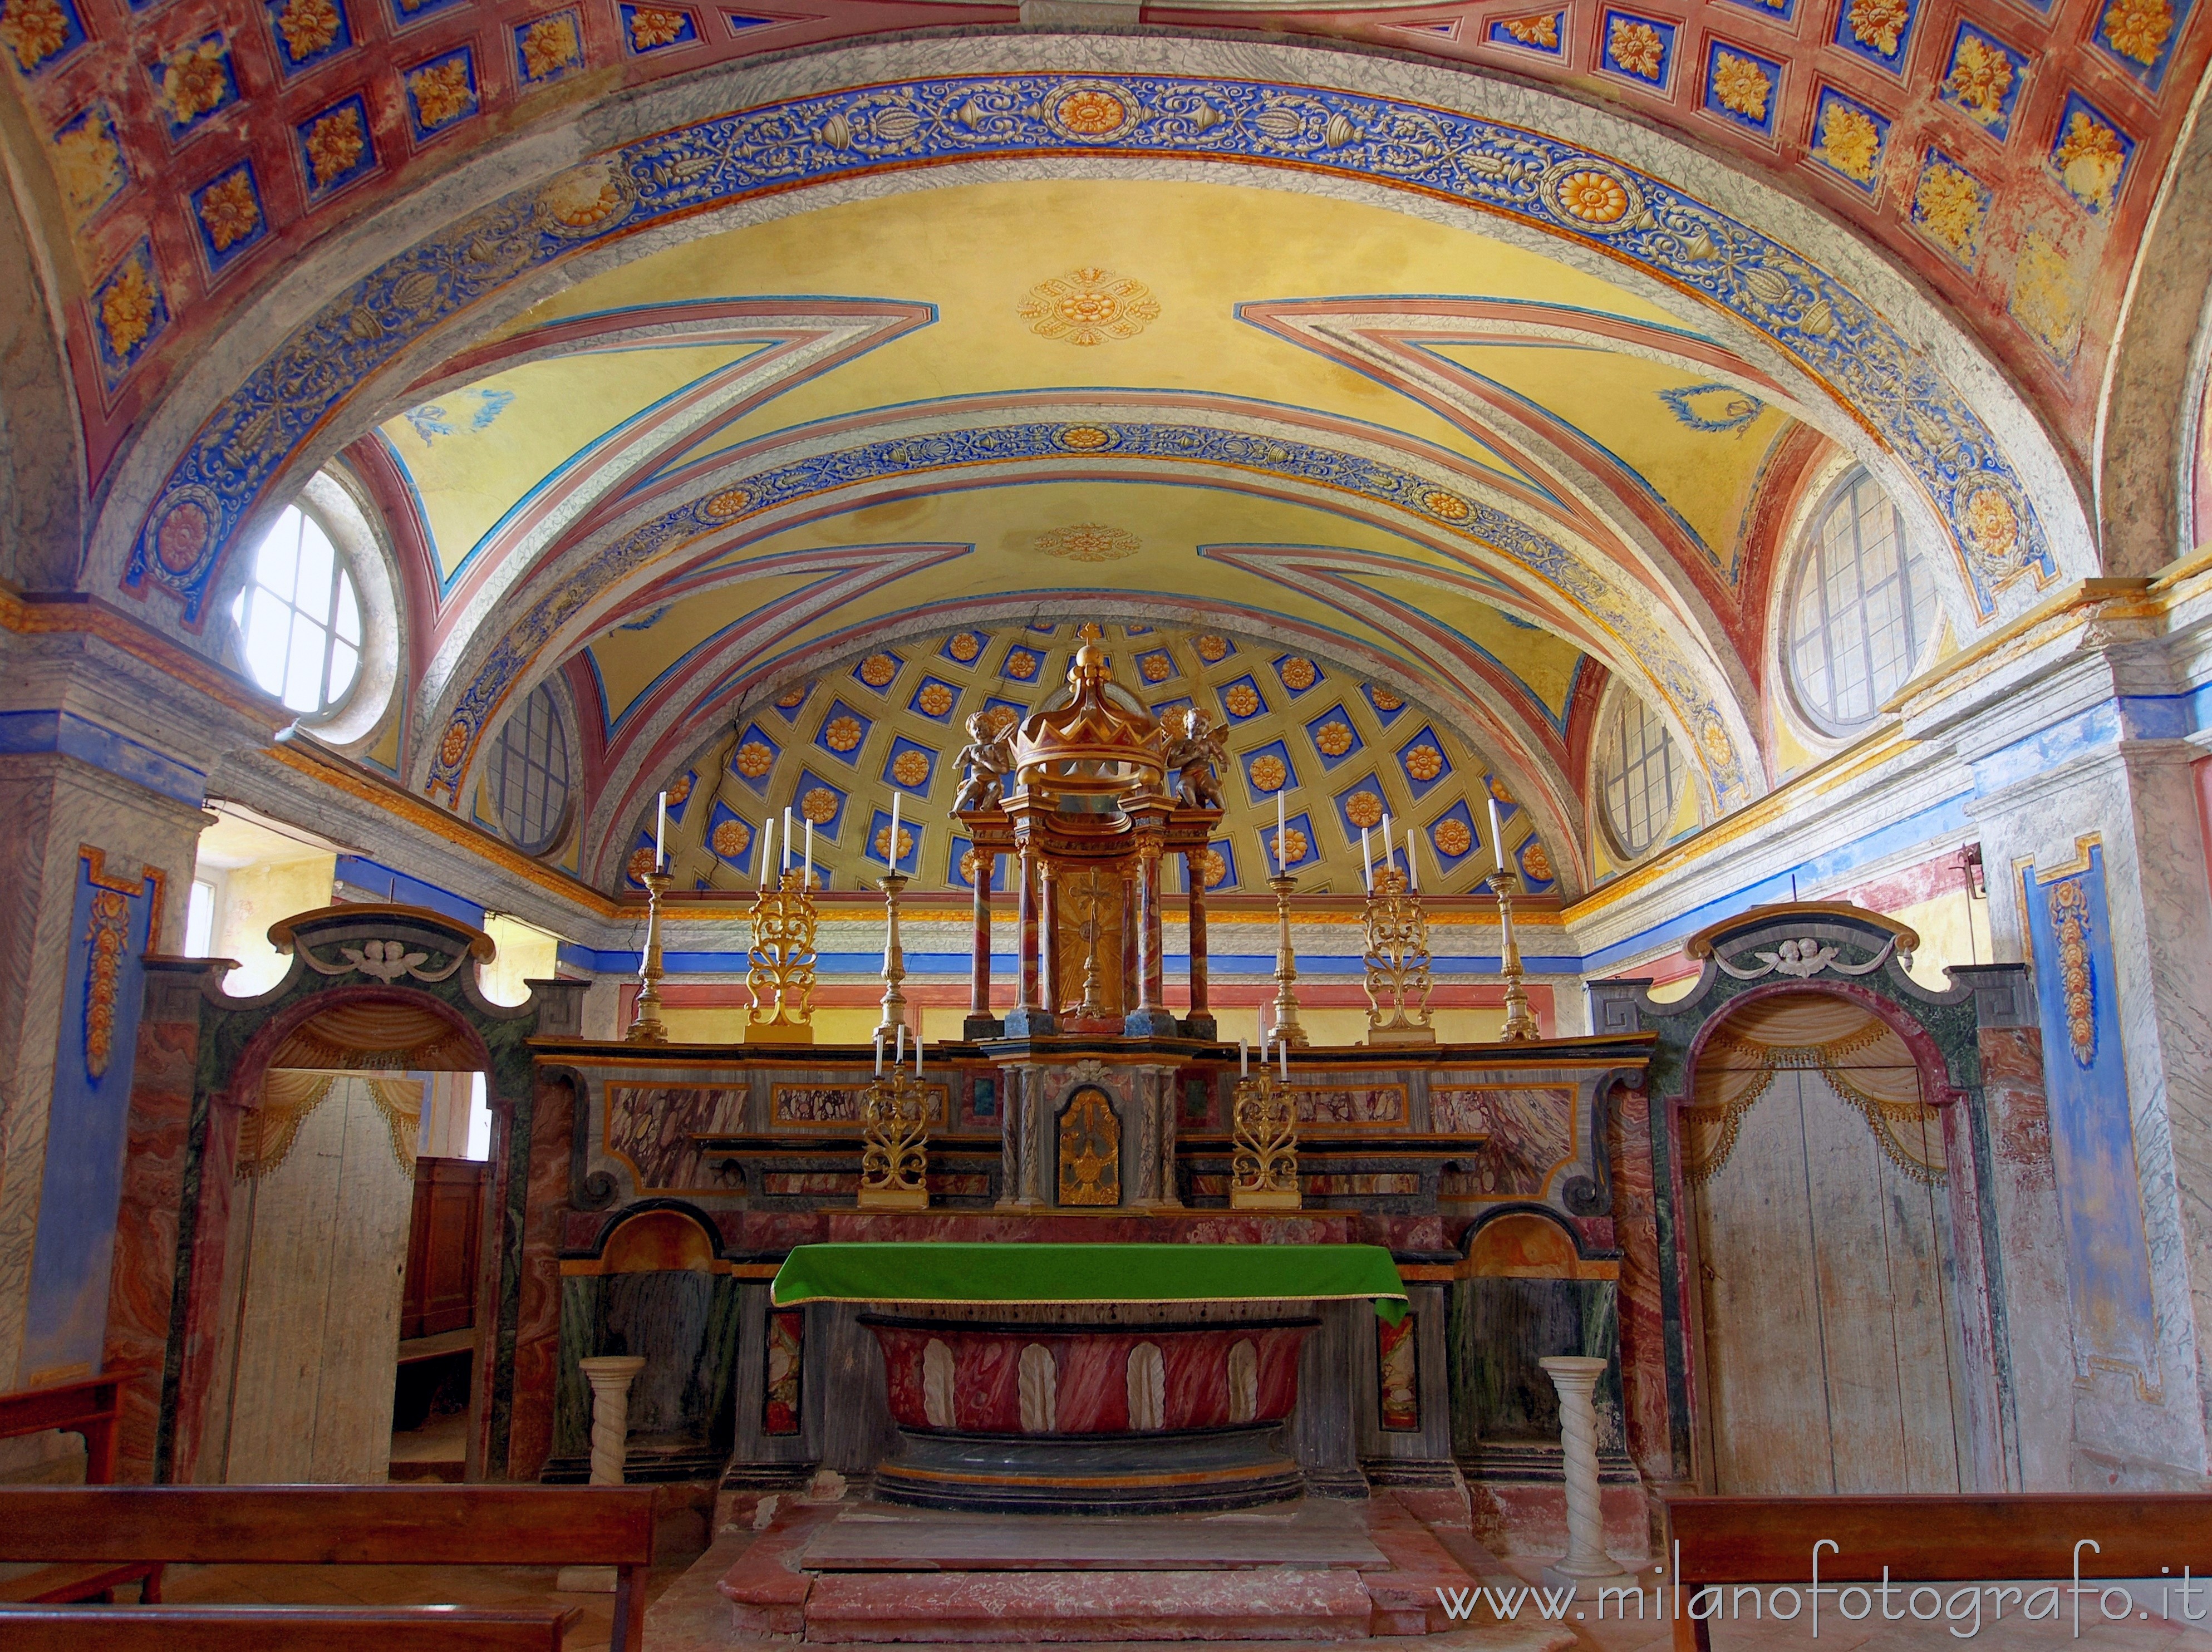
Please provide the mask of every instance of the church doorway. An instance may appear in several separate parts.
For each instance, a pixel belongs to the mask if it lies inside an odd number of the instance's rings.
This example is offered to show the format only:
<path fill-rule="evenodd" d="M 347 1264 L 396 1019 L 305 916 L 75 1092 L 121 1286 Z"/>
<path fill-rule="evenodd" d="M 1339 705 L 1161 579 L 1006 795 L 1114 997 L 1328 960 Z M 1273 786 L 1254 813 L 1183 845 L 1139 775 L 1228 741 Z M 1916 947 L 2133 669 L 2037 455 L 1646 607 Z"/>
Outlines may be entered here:
<path fill-rule="evenodd" d="M 1762 999 L 1734 1013 L 1705 1040 L 1682 1121 L 1682 1164 L 1693 1218 L 1693 1291 L 1701 1321 L 1698 1397 L 1709 1490 L 1722 1494 L 1956 1492 L 1972 1487 L 1959 1297 L 1948 1211 L 1942 1110 L 1923 1102 L 1921 1072 L 1911 1050 L 1889 1024 L 1850 1000 L 1810 991 Z"/>
<path fill-rule="evenodd" d="M 478 1291 L 491 1125 L 484 1075 L 459 1066 L 480 1056 L 472 1037 L 415 1006 L 359 1001 L 324 1011 L 288 1035 L 240 1124 L 235 1190 L 230 1201 L 213 1424 L 221 1452 L 201 1477 L 230 1485 L 464 1479 L 479 1360 Z"/>

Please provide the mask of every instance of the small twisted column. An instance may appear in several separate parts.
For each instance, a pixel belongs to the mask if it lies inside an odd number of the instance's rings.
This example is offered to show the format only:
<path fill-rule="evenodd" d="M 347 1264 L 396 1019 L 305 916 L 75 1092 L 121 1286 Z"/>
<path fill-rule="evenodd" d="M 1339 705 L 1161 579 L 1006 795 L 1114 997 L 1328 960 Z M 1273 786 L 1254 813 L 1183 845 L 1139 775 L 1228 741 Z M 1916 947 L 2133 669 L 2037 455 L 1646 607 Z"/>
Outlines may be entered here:
<path fill-rule="evenodd" d="M 1605 1359 L 1587 1357 L 1553 1356 L 1538 1362 L 1554 1382 L 1559 1400 L 1569 1551 L 1563 1558 L 1545 1569 L 1546 1577 L 1568 1581 L 1615 1577 L 1622 1570 L 1606 1552 L 1597 1449 L 1597 1423 L 1592 1399 L 1595 1384 L 1608 1365 Z"/>
<path fill-rule="evenodd" d="M 647 1361 L 638 1356 L 603 1356 L 581 1358 L 578 1364 L 592 1390 L 592 1422 L 590 1442 L 590 1484 L 596 1485 L 619 1485 L 624 1483 L 629 1388 Z M 556 1590 L 564 1593 L 614 1593 L 617 1586 L 617 1570 L 613 1566 L 574 1565 L 561 1567 L 556 1581 Z"/>

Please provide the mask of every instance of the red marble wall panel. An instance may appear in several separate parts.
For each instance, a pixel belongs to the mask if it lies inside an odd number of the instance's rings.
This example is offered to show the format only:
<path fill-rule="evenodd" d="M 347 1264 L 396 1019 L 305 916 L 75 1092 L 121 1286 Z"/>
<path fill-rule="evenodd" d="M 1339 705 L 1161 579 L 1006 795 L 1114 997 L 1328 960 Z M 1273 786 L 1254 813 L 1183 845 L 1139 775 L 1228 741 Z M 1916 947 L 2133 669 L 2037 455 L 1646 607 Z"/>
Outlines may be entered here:
<path fill-rule="evenodd" d="M 534 1481 L 552 1449 L 560 1314 L 559 1252 L 562 1237 L 562 1218 L 568 1207 L 568 1169 L 574 1119 L 573 1093 L 566 1082 L 540 1085 L 533 1108 L 523 1238 L 523 1249 L 506 1478 Z"/>
<path fill-rule="evenodd" d="M 1646 1477 L 1658 1481 L 1674 1479 L 1668 1422 L 1663 1325 L 1648 1096 L 1640 1092 L 1621 1091 L 1609 1126 L 1614 1231 L 1622 1257 L 1618 1297 L 1623 1396 L 1628 1449 Z"/>

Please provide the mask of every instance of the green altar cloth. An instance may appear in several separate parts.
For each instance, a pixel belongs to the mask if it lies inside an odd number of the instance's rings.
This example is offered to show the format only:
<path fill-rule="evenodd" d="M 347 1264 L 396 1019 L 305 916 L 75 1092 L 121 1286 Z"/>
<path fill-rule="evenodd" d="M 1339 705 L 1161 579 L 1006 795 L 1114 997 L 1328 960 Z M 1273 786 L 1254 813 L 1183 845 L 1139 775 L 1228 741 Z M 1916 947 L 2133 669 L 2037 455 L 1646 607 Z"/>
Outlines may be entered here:
<path fill-rule="evenodd" d="M 771 1285 L 771 1301 L 781 1308 L 817 1300 L 881 1303 L 1043 1304 L 1372 1298 L 1377 1315 L 1395 1326 L 1407 1312 L 1406 1290 L 1388 1249 L 1377 1246 L 1346 1244 L 845 1242 L 801 1245 L 792 1249 Z"/>

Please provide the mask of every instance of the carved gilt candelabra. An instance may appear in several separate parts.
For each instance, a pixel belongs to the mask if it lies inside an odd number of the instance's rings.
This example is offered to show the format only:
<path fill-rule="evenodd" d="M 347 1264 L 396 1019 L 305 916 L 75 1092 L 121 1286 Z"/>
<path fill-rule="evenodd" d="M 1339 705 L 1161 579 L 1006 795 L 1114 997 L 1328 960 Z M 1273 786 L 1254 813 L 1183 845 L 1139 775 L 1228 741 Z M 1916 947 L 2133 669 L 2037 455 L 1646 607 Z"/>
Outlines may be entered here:
<path fill-rule="evenodd" d="M 1230 1204 L 1233 1210 L 1297 1210 L 1301 1204 L 1297 1169 L 1297 1119 L 1291 1088 L 1267 1072 L 1263 1060 L 1260 1074 L 1239 1080 L 1231 1101 L 1232 1149 Z"/>
<path fill-rule="evenodd" d="M 1296 1048 L 1309 1048 L 1310 1037 L 1299 1021 L 1299 1006 L 1294 986 L 1297 973 L 1291 935 L 1289 900 L 1297 883 L 1295 877 L 1284 871 L 1269 878 L 1269 884 L 1275 894 L 1278 906 L 1279 938 L 1275 976 L 1279 990 L 1273 1002 L 1273 1025 L 1267 1036 Z"/>
<path fill-rule="evenodd" d="M 861 1209 L 919 1211 L 928 1207 L 928 1195 L 925 1181 L 928 1135 L 928 1089 L 922 1079 L 896 1065 L 889 1076 L 879 1075 L 863 1097 L 861 1171 L 856 1201 Z"/>
<path fill-rule="evenodd" d="M 763 887 L 756 892 L 751 915 L 752 938 L 747 978 L 752 1000 L 744 1042 L 757 1044 L 812 1043 L 811 999 L 817 957 L 817 903 L 807 872 L 785 869 L 774 889 Z"/>
<path fill-rule="evenodd" d="M 1371 1045 L 1430 1044 L 1436 1042 L 1428 1001 L 1432 989 L 1425 913 L 1419 891 L 1410 888 L 1407 875 L 1390 866 L 1376 874 L 1366 899 L 1364 957 L 1365 993 L 1370 1003 L 1368 1042 Z"/>
<path fill-rule="evenodd" d="M 1498 902 L 1502 935 L 1502 967 L 1507 1015 L 1500 1039 L 1504 1042 L 1537 1041 L 1542 1036 L 1530 1008 L 1523 983 L 1523 969 L 1513 926 L 1510 898 L 1510 876 L 1501 868 L 1483 881 Z"/>
<path fill-rule="evenodd" d="M 876 881 L 884 894 L 886 907 L 886 932 L 882 972 L 884 988 L 881 1001 L 881 1017 L 872 1036 L 887 1044 L 895 1042 L 899 1029 L 906 1026 L 906 1002 L 901 987 L 906 975 L 900 928 L 899 898 L 909 879 L 905 874 L 893 871 Z M 919 1043 L 920 1029 L 917 1025 L 906 1030 Z"/>
<path fill-rule="evenodd" d="M 647 933 L 639 970 L 640 990 L 635 1005 L 633 1019 L 626 1035 L 626 1042 L 635 1043 L 665 1043 L 668 1039 L 660 1015 L 661 1002 L 658 987 L 664 974 L 659 926 L 661 898 L 672 882 L 670 873 L 656 870 L 642 875 L 648 898 Z"/>

